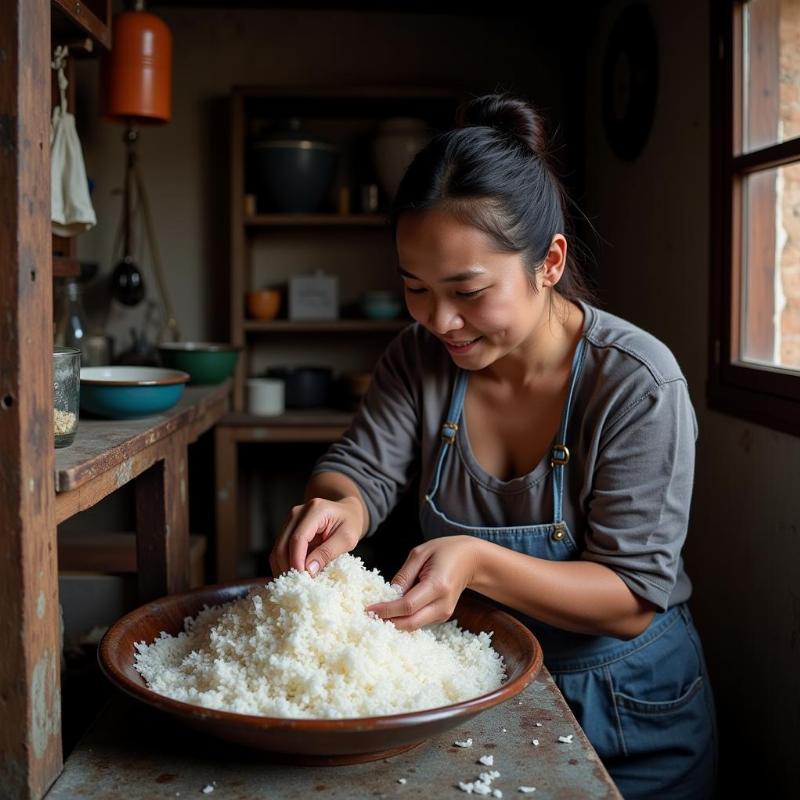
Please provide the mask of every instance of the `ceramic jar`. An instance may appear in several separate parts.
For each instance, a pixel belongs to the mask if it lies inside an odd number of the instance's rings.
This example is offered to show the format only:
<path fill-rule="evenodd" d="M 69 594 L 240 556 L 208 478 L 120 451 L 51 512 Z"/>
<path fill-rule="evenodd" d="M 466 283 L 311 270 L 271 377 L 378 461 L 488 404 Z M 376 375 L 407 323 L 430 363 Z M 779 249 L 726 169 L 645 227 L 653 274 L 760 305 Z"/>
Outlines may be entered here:
<path fill-rule="evenodd" d="M 382 188 L 391 202 L 394 198 L 402 178 L 414 157 L 430 140 L 430 133 L 426 120 L 409 117 L 395 117 L 384 120 L 379 126 L 376 137 L 373 141 L 373 154 L 376 171 Z"/>
<path fill-rule="evenodd" d="M 289 213 L 316 213 L 323 207 L 335 176 L 338 162 L 338 150 L 333 144 L 313 139 L 301 131 L 299 119 L 293 118 L 283 127 L 254 141 L 251 146 L 251 179 L 258 195 L 259 210 L 266 212 Z"/>
<path fill-rule="evenodd" d="M 285 385 L 283 380 L 270 378 L 252 378 L 247 381 L 248 393 L 248 412 L 255 415 L 272 416 L 282 414 L 285 409 Z"/>

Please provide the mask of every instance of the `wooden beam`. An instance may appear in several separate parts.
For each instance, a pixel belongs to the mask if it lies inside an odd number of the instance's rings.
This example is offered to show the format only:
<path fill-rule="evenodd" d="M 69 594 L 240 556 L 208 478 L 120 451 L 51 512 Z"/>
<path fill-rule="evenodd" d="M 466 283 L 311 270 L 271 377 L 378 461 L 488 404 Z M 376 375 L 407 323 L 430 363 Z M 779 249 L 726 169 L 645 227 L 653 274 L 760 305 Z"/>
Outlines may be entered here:
<path fill-rule="evenodd" d="M 58 559 L 60 573 L 72 571 L 83 572 L 96 572 L 108 574 L 124 574 L 137 572 L 136 533 L 116 532 L 83 534 L 66 533 L 59 536 L 58 545 Z M 201 535 L 189 535 L 189 558 L 190 588 L 198 588 L 204 585 L 204 558 L 207 546 L 206 536 Z"/>
<path fill-rule="evenodd" d="M 174 437 L 169 440 L 169 449 L 164 459 L 157 462 L 135 480 L 136 500 L 136 534 L 139 589 L 139 599 L 145 603 L 165 595 L 187 591 L 189 587 L 189 533 L 187 447 Z"/>
<path fill-rule="evenodd" d="M 231 236 L 230 241 L 231 263 L 230 298 L 230 342 L 243 348 L 237 361 L 234 379 L 233 408 L 237 411 L 243 411 L 245 401 L 244 388 L 248 367 L 248 356 L 243 328 L 245 281 L 242 265 L 246 262 L 247 246 L 243 222 L 244 218 L 244 179 L 245 121 L 244 100 L 241 94 L 235 93 L 231 96 L 230 135 L 230 192 L 231 213 L 230 224 Z"/>
<path fill-rule="evenodd" d="M 238 450 L 234 432 L 229 428 L 219 425 L 215 429 L 215 512 L 216 520 L 215 567 L 215 581 L 220 582 L 234 581 L 238 576 L 237 568 L 239 552 L 238 527 L 239 522 L 238 479 Z"/>
<path fill-rule="evenodd" d="M 0 19 L 0 300 L 0 553 L 0 791 L 7 798 L 41 798 L 62 768 L 60 704 L 60 645 L 54 510 L 54 437 L 52 371 L 52 290 L 51 267 L 49 115 L 50 59 L 50 0 L 9 0 Z"/>

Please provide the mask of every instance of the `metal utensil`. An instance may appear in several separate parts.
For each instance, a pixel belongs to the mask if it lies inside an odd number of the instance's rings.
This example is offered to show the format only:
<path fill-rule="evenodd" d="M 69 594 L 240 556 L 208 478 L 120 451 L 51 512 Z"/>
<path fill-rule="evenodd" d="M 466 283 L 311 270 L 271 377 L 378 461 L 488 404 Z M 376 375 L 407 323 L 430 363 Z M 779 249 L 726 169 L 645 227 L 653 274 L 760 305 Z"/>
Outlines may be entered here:
<path fill-rule="evenodd" d="M 123 305 L 135 306 L 145 297 L 145 286 L 143 276 L 132 255 L 133 246 L 132 235 L 132 173 L 135 166 L 135 154 L 129 145 L 124 184 L 123 203 L 124 241 L 123 259 L 115 266 L 111 276 L 110 288 L 112 296 Z"/>

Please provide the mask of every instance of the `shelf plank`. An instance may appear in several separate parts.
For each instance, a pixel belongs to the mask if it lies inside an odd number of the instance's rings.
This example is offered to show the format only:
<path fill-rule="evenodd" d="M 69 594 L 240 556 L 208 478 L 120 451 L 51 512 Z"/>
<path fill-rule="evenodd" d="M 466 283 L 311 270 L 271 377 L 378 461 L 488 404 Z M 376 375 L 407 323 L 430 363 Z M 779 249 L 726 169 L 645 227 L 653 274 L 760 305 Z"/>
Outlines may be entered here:
<path fill-rule="evenodd" d="M 411 324 L 411 320 L 405 318 L 390 320 L 346 319 L 322 321 L 274 320 L 267 321 L 251 320 L 246 321 L 243 326 L 246 332 L 253 333 L 286 332 L 309 333 L 332 332 L 398 332 Z"/>
<path fill-rule="evenodd" d="M 389 227 L 389 220 L 385 215 L 376 214 L 302 214 L 276 213 L 274 214 L 260 214 L 245 217 L 244 223 L 247 228 L 274 227 Z"/>
<path fill-rule="evenodd" d="M 137 572 L 136 532 L 116 532 L 85 534 L 68 533 L 58 536 L 58 558 L 59 572 L 97 572 L 105 574 L 129 574 Z M 202 535 L 192 534 L 189 539 L 190 576 L 189 587 L 194 588 L 202 586 L 204 582 L 204 558 L 207 547 L 207 538 Z"/>
<path fill-rule="evenodd" d="M 88 35 L 102 47 L 106 50 L 111 50 L 111 32 L 110 3 L 106 0 L 99 0 L 93 4 L 102 9 L 106 17 L 102 19 L 91 9 L 85 0 L 51 0 L 51 7 L 53 11 L 51 24 L 52 28 L 51 36 L 56 41 L 80 39 L 84 35 Z"/>
<path fill-rule="evenodd" d="M 456 100 L 461 98 L 453 89 L 441 87 L 405 86 L 351 86 L 305 85 L 282 86 L 278 85 L 253 85 L 245 84 L 233 86 L 232 93 L 247 97 L 283 98 L 315 100 L 325 99 L 390 100 L 394 101 L 407 99 Z"/>
<path fill-rule="evenodd" d="M 119 478 L 118 486 L 136 476 L 133 469 L 135 456 L 182 429 L 191 441 L 226 412 L 232 382 L 228 379 L 223 383 L 211 386 L 188 386 L 181 399 L 174 407 L 156 415 L 130 420 L 80 419 L 76 436 L 72 445 L 55 451 L 55 486 L 58 493 L 68 494 L 99 477 Z M 60 517 L 57 507 L 57 521 L 61 522 L 67 517 Z M 116 477 L 115 470 L 121 467 L 123 471 Z M 193 429 L 196 422 L 200 430 Z"/>
<path fill-rule="evenodd" d="M 313 427 L 347 426 L 352 420 L 354 413 L 338 409 L 315 408 L 311 409 L 290 409 L 279 415 L 272 416 L 258 415 L 242 412 L 230 412 L 224 415 L 219 422 L 220 426 L 239 427 L 294 427 L 298 426 Z"/>
<path fill-rule="evenodd" d="M 80 263 L 78 259 L 61 256 L 53 255 L 52 260 L 52 273 L 53 277 L 78 277 L 80 273 Z"/>

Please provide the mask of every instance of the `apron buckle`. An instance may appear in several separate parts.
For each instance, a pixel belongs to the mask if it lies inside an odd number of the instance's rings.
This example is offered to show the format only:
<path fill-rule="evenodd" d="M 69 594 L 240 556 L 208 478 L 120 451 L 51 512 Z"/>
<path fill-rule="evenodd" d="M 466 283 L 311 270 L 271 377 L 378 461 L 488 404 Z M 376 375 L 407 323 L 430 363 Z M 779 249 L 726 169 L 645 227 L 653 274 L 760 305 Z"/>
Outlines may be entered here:
<path fill-rule="evenodd" d="M 441 437 L 444 442 L 451 445 L 455 439 L 456 433 L 458 429 L 458 424 L 454 422 L 445 422 L 443 426 L 442 425 Z"/>
<path fill-rule="evenodd" d="M 569 461 L 570 455 L 569 450 L 565 444 L 558 444 L 553 447 L 551 458 L 551 466 L 562 465 L 566 465 Z"/>

